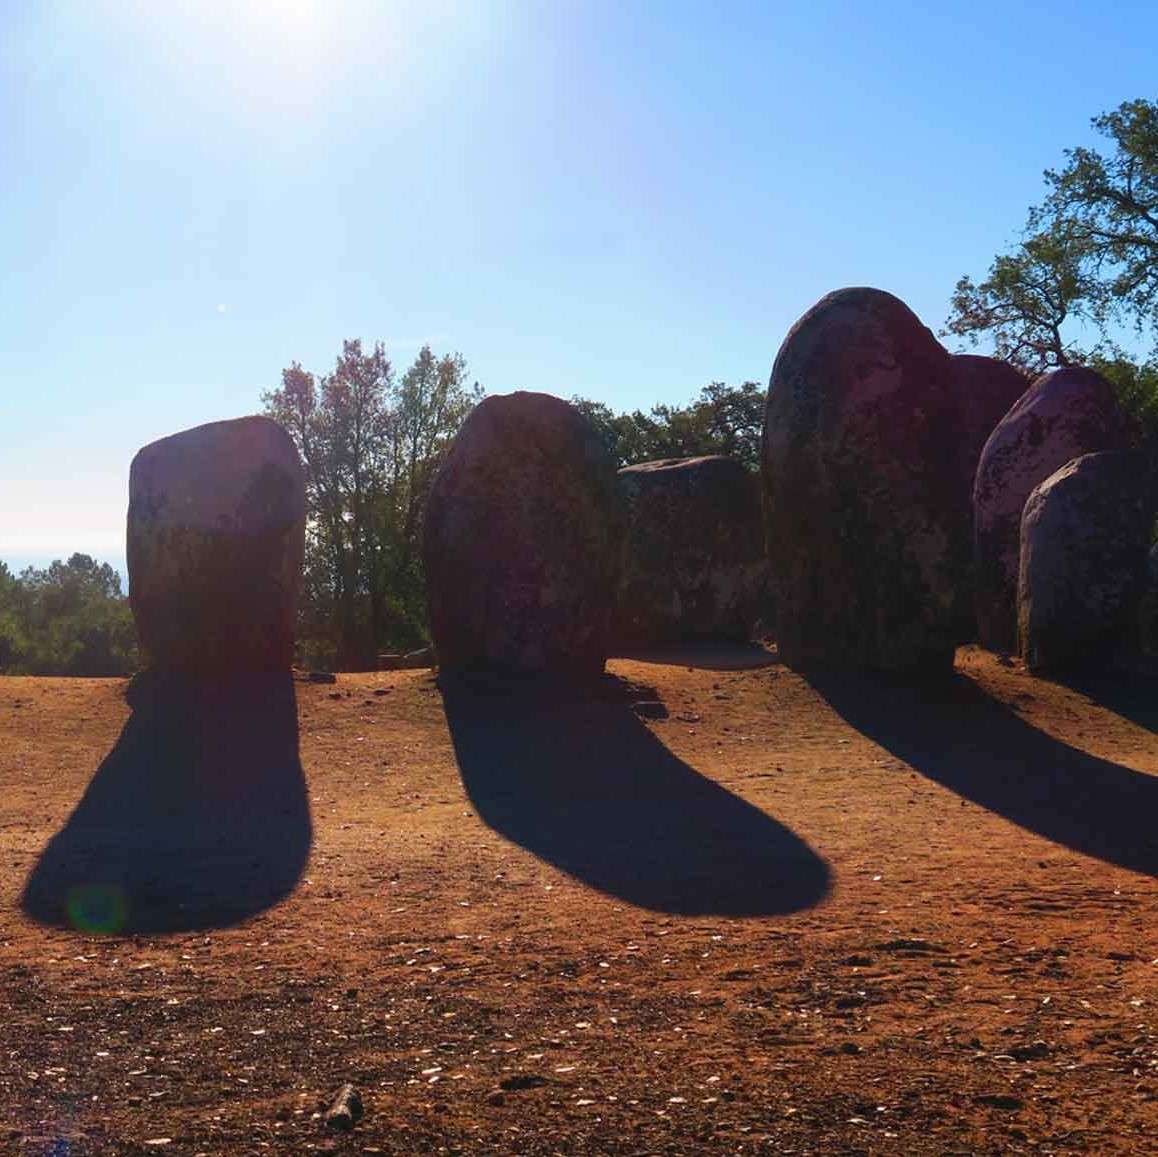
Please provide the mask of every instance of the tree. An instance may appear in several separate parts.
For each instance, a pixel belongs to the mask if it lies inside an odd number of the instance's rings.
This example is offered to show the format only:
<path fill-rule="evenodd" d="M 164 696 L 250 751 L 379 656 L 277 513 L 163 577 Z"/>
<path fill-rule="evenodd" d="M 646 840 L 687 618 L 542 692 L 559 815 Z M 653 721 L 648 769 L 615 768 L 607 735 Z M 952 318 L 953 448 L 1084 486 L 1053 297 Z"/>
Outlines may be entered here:
<path fill-rule="evenodd" d="M 425 638 L 425 609 L 419 545 L 425 496 L 439 455 L 481 393 L 479 386 L 467 387 L 465 362 L 458 354 L 437 357 L 425 346 L 399 382 L 381 342 L 367 353 L 358 340 L 345 342 L 332 374 L 318 376 L 294 363 L 282 373 L 282 387 L 262 395 L 267 414 L 287 428 L 301 455 L 306 472 L 307 534 L 304 593 L 299 632 L 308 661 L 322 665 L 361 670 L 373 665 L 378 650 L 393 645 L 414 645 Z"/>
<path fill-rule="evenodd" d="M 397 390 L 388 427 L 390 442 L 390 482 L 381 508 L 383 536 L 393 535 L 395 542 L 394 559 L 391 571 L 394 591 L 404 606 L 421 608 L 424 629 L 424 584 L 420 547 L 426 498 L 438 461 L 467 416 L 483 395 L 478 382 L 468 387 L 465 361 L 459 353 L 436 358 L 428 345 L 423 347 L 412 366 L 406 371 Z"/>
<path fill-rule="evenodd" d="M 715 448 L 711 451 L 735 457 L 754 470 L 759 469 L 767 390 L 757 382 L 747 381 L 736 387 L 730 387 L 721 382 L 713 382 L 703 388 L 692 408 L 698 418 L 699 429 L 703 431 L 704 443 Z"/>
<path fill-rule="evenodd" d="M 371 666 L 374 641 L 382 632 L 380 603 L 372 598 L 365 604 L 380 549 L 373 532 L 372 510 L 384 487 L 388 398 L 394 384 L 393 369 L 380 343 L 367 354 L 357 340 L 344 342 L 333 373 L 318 378 L 295 363 L 282 372 L 282 388 L 263 395 L 267 413 L 285 427 L 296 444 L 305 468 L 308 518 L 303 615 L 306 638 L 324 629 L 331 637 L 336 664 L 346 667 Z"/>
<path fill-rule="evenodd" d="M 1043 205 L 1031 213 L 1031 227 L 1063 227 L 1072 231 L 1082 245 L 1085 262 L 1093 272 L 1090 288 L 1092 299 L 1105 316 L 1132 323 L 1138 333 L 1158 334 L 1158 103 L 1141 99 L 1125 102 L 1113 111 L 1092 119 L 1093 127 L 1114 145 L 1108 154 L 1081 147 L 1065 151 L 1066 163 L 1059 171 L 1048 170 L 1044 176 L 1050 191 Z"/>
<path fill-rule="evenodd" d="M 753 469 L 758 469 L 766 391 L 757 383 L 749 381 L 732 388 L 721 382 L 713 382 L 703 388 L 698 397 L 685 407 L 656 404 L 647 415 L 639 410 L 618 415 L 604 403 L 581 398 L 571 400 L 593 422 L 618 466 L 663 458 L 723 454 L 736 457 Z"/>
<path fill-rule="evenodd" d="M 1119 399 L 1123 405 L 1137 420 L 1147 443 L 1158 446 L 1158 359 L 1140 364 L 1118 352 L 1092 357 L 1089 364 L 1114 385 Z"/>
<path fill-rule="evenodd" d="M 1158 437 L 1158 197 L 1158 103 L 1136 99 L 1092 120 L 1093 127 L 1113 145 L 1105 152 L 1083 147 L 1067 150 L 1063 167 L 1045 172 L 1047 192 L 1043 203 L 1030 209 L 1024 237 L 1012 253 L 997 256 L 980 285 L 966 275 L 957 282 L 945 331 L 976 344 L 982 336 L 992 341 L 997 355 L 1032 373 L 1074 363 L 1094 365 L 1117 386 L 1121 400 L 1153 437 Z M 1126 326 L 1153 345 L 1148 359 L 1131 358 L 1114 340 L 1115 327 Z"/>
<path fill-rule="evenodd" d="M 97 562 L 87 555 L 76 553 L 65 562 L 56 559 L 47 569 L 26 568 L 17 579 L 0 563 L 0 669 L 14 673 L 49 675 L 109 676 L 128 674 L 137 664 L 135 633 L 127 601 L 122 595 L 120 578 L 110 565 Z"/>
<path fill-rule="evenodd" d="M 958 281 L 951 302 L 951 313 L 945 328 L 948 333 L 967 338 L 974 347 L 983 333 L 993 341 L 995 355 L 1034 375 L 1052 366 L 1068 365 L 1083 361 L 1088 355 L 1062 332 L 1070 321 L 1092 318 L 1091 286 L 1085 269 L 1086 249 L 1072 232 L 1057 227 L 1025 238 L 1014 253 L 996 257 L 985 280 L 976 285 L 967 274 Z"/>
<path fill-rule="evenodd" d="M 21 619 L 20 606 L 21 587 L 18 581 L 5 563 L 0 562 L 0 671 L 9 670 L 15 662 L 17 656 L 23 652 L 25 645 Z"/>

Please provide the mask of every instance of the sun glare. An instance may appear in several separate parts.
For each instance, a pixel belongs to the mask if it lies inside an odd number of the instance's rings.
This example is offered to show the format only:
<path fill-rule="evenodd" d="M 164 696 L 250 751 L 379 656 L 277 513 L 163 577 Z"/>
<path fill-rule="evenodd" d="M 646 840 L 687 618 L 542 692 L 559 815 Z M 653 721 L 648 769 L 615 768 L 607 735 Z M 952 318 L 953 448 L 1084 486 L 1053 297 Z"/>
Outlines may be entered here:
<path fill-rule="evenodd" d="M 180 0 L 164 4 L 138 4 L 133 10 L 133 38 L 144 38 L 175 92 L 215 115 L 226 115 L 233 123 L 250 121 L 266 135 L 291 126 L 296 118 L 310 115 L 325 99 L 328 89 L 342 76 L 344 50 L 351 41 L 351 29 L 366 22 L 353 10 L 361 5 L 330 0 Z"/>
<path fill-rule="evenodd" d="M 306 109 L 320 98 L 333 69 L 337 26 L 341 16 L 341 6 L 320 0 L 237 0 L 225 3 L 193 6 L 189 11 L 192 18 L 201 21 L 212 50 L 219 53 L 227 74 L 222 78 L 253 104 L 266 109 L 290 111 Z"/>
<path fill-rule="evenodd" d="M 299 144 L 302 132 L 349 120 L 349 114 L 370 104 L 389 115 L 401 115 L 430 84 L 453 79 L 456 46 L 476 58 L 504 25 L 490 18 L 489 2 L 461 9 L 450 0 L 164 0 L 94 0 L 100 10 L 87 16 L 115 51 L 123 52 L 132 79 L 141 80 L 160 117 L 176 121 L 189 114 L 213 134 L 221 121 L 274 147 Z"/>

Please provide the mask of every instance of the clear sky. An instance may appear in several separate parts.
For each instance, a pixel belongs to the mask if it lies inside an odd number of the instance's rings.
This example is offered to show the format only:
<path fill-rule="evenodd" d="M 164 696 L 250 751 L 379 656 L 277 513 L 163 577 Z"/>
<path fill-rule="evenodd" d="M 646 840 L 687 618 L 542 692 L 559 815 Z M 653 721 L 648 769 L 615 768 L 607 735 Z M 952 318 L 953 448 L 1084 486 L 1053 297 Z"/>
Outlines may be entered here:
<path fill-rule="evenodd" d="M 122 557 L 128 462 L 141 444 L 194 424 L 255 411 L 291 359 L 324 371 L 346 337 L 385 340 L 396 364 L 406 365 L 422 343 L 461 351 L 488 392 L 527 388 L 599 398 L 618 408 L 685 401 L 708 380 L 765 380 L 785 330 L 821 294 L 846 284 L 872 284 L 901 295 L 933 329 L 942 324 L 956 278 L 984 273 L 994 253 L 1013 241 L 1064 147 L 1093 140 L 1088 118 L 1129 98 L 1154 96 L 1158 9 L 1153 3 L 895 3 L 484 2 L 429 0 L 0 0 L 0 558 L 16 563 L 81 549 L 115 561 Z"/>

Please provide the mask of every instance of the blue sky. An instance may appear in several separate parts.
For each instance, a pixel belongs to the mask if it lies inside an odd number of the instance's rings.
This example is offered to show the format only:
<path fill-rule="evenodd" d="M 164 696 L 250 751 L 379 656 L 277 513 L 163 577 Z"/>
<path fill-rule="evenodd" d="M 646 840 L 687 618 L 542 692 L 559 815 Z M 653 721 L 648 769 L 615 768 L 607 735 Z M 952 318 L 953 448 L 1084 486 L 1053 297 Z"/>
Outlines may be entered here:
<path fill-rule="evenodd" d="M 79 549 L 120 560 L 129 459 L 144 442 L 200 422 L 252 412 L 291 359 L 326 370 L 346 337 L 384 340 L 401 366 L 428 340 L 437 351 L 460 350 L 488 392 L 527 388 L 599 398 L 618 408 L 688 400 L 707 380 L 764 380 L 787 327 L 821 294 L 845 284 L 873 284 L 897 293 L 937 329 L 958 275 L 983 274 L 994 253 L 1012 241 L 1065 146 L 1093 141 L 1088 119 L 1128 98 L 1153 95 L 1158 8 L 1118 3 L 1108 16 L 1087 3 L 837 4 L 530 3 L 332 0 L 0 0 L 0 558 L 20 562 Z"/>

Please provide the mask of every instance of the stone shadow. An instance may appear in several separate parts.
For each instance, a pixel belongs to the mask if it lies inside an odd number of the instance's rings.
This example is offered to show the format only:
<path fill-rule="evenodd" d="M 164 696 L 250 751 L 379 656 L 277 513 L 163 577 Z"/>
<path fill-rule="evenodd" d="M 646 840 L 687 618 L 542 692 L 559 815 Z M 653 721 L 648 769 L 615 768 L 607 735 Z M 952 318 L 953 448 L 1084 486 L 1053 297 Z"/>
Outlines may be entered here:
<path fill-rule="evenodd" d="M 1108 672 L 1083 676 L 1068 676 L 1057 680 L 1062 684 L 1085 695 L 1101 706 L 1142 728 L 1158 734 L 1158 671 L 1143 673 Z"/>
<path fill-rule="evenodd" d="M 788 914 L 820 903 L 830 888 L 828 864 L 789 828 L 680 761 L 639 720 L 629 704 L 634 698 L 654 716 L 657 692 L 608 676 L 587 687 L 546 686 L 530 681 L 484 681 L 443 676 L 440 681 L 449 725 L 464 786 L 480 817 L 496 832 L 592 888 L 639 907 L 672 914 L 750 917 Z"/>
<path fill-rule="evenodd" d="M 292 892 L 306 864 L 311 843 L 311 819 L 298 749 L 296 701 L 290 674 L 198 678 L 146 673 L 134 678 L 126 694 L 133 711 L 113 749 L 101 764 L 72 815 L 46 847 L 28 879 L 21 902 L 26 913 L 41 923 L 92 933 L 128 934 L 167 933 L 227 927 L 265 910 Z"/>
<path fill-rule="evenodd" d="M 1050 841 L 1113 865 L 1152 876 L 1158 875 L 1158 779 L 1076 749 L 1030 726 L 964 676 L 954 675 L 909 687 L 863 677 L 810 672 L 808 681 L 850 725 L 923 775 L 963 797 Z"/>

